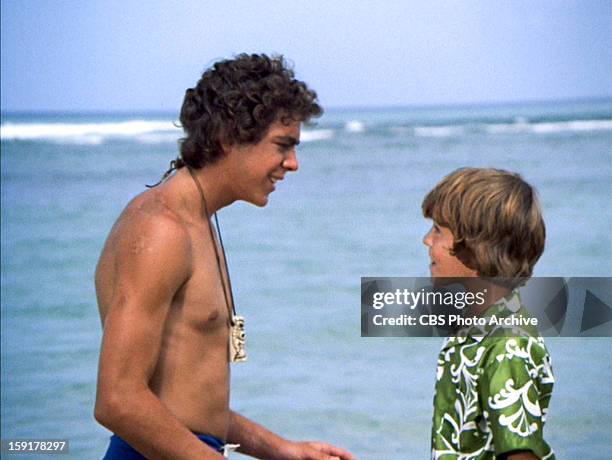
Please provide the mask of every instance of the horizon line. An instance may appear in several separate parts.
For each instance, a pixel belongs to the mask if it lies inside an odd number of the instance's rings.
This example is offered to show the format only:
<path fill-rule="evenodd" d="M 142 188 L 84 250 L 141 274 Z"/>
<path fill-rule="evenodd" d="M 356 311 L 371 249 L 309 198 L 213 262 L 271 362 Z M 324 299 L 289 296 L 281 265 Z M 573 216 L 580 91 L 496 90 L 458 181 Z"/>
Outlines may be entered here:
<path fill-rule="evenodd" d="M 604 95 L 600 96 L 593 96 L 557 99 L 529 99 L 514 101 L 461 102 L 455 103 L 411 104 L 361 105 L 332 105 L 324 107 L 324 111 L 367 111 L 390 110 L 421 110 L 477 108 L 512 107 L 524 105 L 554 104 L 567 103 L 612 102 L 612 95 Z M 0 116 L 21 115 L 115 115 L 154 114 L 165 115 L 173 113 L 180 114 L 180 107 L 176 110 L 150 109 L 57 109 L 38 109 L 0 110 Z"/>

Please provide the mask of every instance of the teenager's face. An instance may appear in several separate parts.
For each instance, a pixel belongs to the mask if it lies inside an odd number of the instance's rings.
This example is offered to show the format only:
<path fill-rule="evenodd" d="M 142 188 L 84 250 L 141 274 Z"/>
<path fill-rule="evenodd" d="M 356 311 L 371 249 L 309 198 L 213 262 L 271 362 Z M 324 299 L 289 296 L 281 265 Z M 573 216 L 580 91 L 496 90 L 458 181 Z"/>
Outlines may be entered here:
<path fill-rule="evenodd" d="M 236 165 L 233 183 L 237 198 L 259 206 L 266 206 L 269 194 L 274 191 L 278 182 L 283 180 L 287 172 L 295 172 L 299 168 L 296 153 L 296 147 L 299 143 L 301 122 L 295 121 L 287 125 L 280 122 L 273 123 L 263 139 L 255 145 L 241 145 L 230 148 L 228 153 Z"/>
<path fill-rule="evenodd" d="M 451 254 L 454 241 L 453 235 L 450 229 L 439 225 L 434 221 L 432 227 L 423 240 L 424 244 L 429 248 L 429 255 L 431 260 L 430 267 L 430 271 L 432 278 L 465 278 L 478 276 L 476 271 L 466 266 L 455 256 Z"/>

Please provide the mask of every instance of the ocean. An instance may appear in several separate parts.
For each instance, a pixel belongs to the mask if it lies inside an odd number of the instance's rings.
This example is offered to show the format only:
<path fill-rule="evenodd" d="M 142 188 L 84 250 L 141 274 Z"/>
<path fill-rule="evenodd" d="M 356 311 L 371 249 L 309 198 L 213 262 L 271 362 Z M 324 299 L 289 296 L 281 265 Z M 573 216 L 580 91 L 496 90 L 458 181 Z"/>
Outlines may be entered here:
<path fill-rule="evenodd" d="M 578 101 L 458 107 L 357 109 L 331 109 L 313 125 L 304 127 L 298 153 L 300 169 L 278 185 L 266 209 L 238 203 L 218 212 L 239 311 L 247 318 L 249 362 L 232 367 L 232 408 L 291 439 L 319 439 L 346 447 L 361 459 L 421 459 L 429 456 L 435 365 L 441 338 L 360 338 L 360 276 L 427 276 L 429 260 L 422 239 L 430 226 L 419 211 L 422 198 L 444 175 L 461 166 L 488 166 L 516 171 L 537 188 L 544 210 L 547 232 L 546 250 L 534 273 L 540 276 L 612 276 L 612 100 Z M 100 459 L 110 436 L 93 418 L 98 353 L 101 335 L 93 282 L 95 263 L 111 226 L 127 202 L 147 185 L 156 182 L 175 156 L 181 131 L 173 124 L 178 114 L 1 114 L 2 263 L 1 272 L 1 438 L 69 438 L 71 459 Z M 557 378 L 544 435 L 560 458 L 608 459 L 612 447 L 611 338 L 547 338 Z"/>

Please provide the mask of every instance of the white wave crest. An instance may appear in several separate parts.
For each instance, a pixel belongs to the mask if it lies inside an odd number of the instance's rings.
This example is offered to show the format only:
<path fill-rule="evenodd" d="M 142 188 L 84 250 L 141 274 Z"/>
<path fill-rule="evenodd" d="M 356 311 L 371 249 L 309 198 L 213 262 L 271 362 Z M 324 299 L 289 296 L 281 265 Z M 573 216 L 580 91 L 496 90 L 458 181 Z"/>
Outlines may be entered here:
<path fill-rule="evenodd" d="M 606 130 L 612 130 L 612 120 L 577 120 L 558 122 L 542 122 L 528 123 L 524 120 L 520 120 L 515 123 L 507 124 L 497 124 L 485 125 L 485 129 L 488 133 L 495 134 L 529 133 L 542 134 L 551 134 L 567 132 L 585 132 Z"/>
<path fill-rule="evenodd" d="M 534 132 L 539 133 L 550 133 L 566 131 L 577 132 L 607 130 L 612 130 L 612 120 L 576 120 L 572 121 L 555 123 L 537 123 L 532 125 Z"/>
<path fill-rule="evenodd" d="M 183 133 L 151 133 L 149 134 L 144 134 L 136 136 L 135 139 L 139 142 L 146 144 L 153 144 L 176 143 Z"/>
<path fill-rule="evenodd" d="M 0 127 L 0 139 L 5 140 L 45 140 L 72 143 L 92 143 L 92 139 L 96 143 L 100 143 L 109 138 L 126 138 L 143 136 L 154 135 L 173 136 L 174 140 L 178 139 L 181 133 L 180 128 L 175 127 L 172 122 L 137 120 L 132 120 L 121 122 L 87 123 L 3 123 Z"/>
<path fill-rule="evenodd" d="M 444 137 L 459 136 L 464 134 L 464 130 L 462 126 L 452 125 L 446 126 L 418 126 L 414 128 L 414 132 L 415 136 L 420 137 L 437 137 L 441 138 Z"/>
<path fill-rule="evenodd" d="M 365 124 L 358 120 L 352 120 L 345 123 L 345 129 L 347 132 L 358 133 L 365 131 Z"/>
<path fill-rule="evenodd" d="M 89 145 L 100 144 L 110 139 L 128 139 L 147 144 L 175 143 L 182 135 L 182 130 L 169 121 L 131 120 L 118 122 L 84 123 L 21 123 L 5 122 L 0 127 L 0 138 L 5 141 L 47 141 L 65 144 L 85 144 Z M 329 139 L 333 137 L 333 129 L 315 129 L 313 130 L 304 130 L 301 134 L 301 141 L 306 142 Z"/>
<path fill-rule="evenodd" d="M 416 126 L 412 128 L 414 135 L 418 137 L 434 137 L 438 138 L 457 137 L 467 134 L 474 133 L 501 134 L 551 134 L 581 132 L 607 131 L 612 130 L 612 120 L 576 120 L 557 122 L 536 122 L 530 123 L 524 118 L 518 118 L 512 123 L 498 123 L 464 124 L 433 126 Z M 410 132 L 410 128 L 406 127 L 391 127 L 391 131 L 400 134 Z"/>
<path fill-rule="evenodd" d="M 329 129 L 318 129 L 314 130 L 306 130 L 301 132 L 300 138 L 301 142 L 308 142 L 320 140 L 324 140 L 329 139 L 333 137 L 333 130 Z"/>

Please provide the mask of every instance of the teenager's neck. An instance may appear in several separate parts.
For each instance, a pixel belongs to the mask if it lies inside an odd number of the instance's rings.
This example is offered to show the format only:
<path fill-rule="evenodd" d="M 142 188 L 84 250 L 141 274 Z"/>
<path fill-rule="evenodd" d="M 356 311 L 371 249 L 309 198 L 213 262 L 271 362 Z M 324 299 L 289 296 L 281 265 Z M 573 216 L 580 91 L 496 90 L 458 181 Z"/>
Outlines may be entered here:
<path fill-rule="evenodd" d="M 193 183 L 193 177 L 197 180 L 202 189 L 206 202 L 206 207 L 209 215 L 207 217 L 209 218 L 220 209 L 231 204 L 236 200 L 233 195 L 231 187 L 227 182 L 225 172 L 220 161 L 197 169 L 190 168 L 193 175 L 192 179 L 190 172 L 186 167 L 180 169 L 184 174 L 186 182 L 191 183 L 187 186 L 193 187 L 190 193 L 197 197 L 197 202 L 201 204 L 199 192 L 195 183 Z"/>

